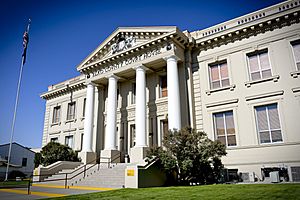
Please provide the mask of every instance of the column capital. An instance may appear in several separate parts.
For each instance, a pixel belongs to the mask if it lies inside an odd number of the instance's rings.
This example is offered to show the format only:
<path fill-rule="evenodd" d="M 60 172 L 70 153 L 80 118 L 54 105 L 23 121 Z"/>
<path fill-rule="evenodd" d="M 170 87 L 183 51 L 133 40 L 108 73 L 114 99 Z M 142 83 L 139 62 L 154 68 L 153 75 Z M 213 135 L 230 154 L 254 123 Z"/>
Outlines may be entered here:
<path fill-rule="evenodd" d="M 175 60 L 176 62 L 180 60 L 180 58 L 174 54 L 172 55 L 170 55 L 162 58 L 166 61 L 171 60 Z"/>
<path fill-rule="evenodd" d="M 117 80 L 122 79 L 120 77 L 114 74 L 110 74 L 112 75 L 109 75 L 105 78 L 109 79 L 113 79 Z"/>
<path fill-rule="evenodd" d="M 138 70 L 145 70 L 143 71 L 149 70 L 147 67 L 141 64 L 142 65 L 138 65 L 133 67 L 132 68 L 137 71 Z"/>
<path fill-rule="evenodd" d="M 85 83 L 85 85 L 90 85 L 97 86 L 99 85 L 95 83 L 90 80 L 86 80 Z"/>

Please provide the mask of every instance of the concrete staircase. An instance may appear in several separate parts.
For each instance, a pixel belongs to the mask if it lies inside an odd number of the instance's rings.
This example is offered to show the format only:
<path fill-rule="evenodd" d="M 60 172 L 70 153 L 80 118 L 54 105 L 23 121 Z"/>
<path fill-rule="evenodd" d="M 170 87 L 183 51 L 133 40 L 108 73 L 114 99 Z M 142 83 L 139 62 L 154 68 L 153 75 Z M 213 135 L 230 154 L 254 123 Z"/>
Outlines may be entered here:
<path fill-rule="evenodd" d="M 112 164 L 109 169 L 107 166 L 100 167 L 99 170 L 96 168 L 93 170 L 88 171 L 88 172 L 85 177 L 80 178 L 76 179 L 70 181 L 69 185 L 72 186 L 83 186 L 94 187 L 115 188 L 123 188 L 125 185 L 125 171 L 127 164 L 125 163 L 120 163 L 116 164 Z"/>
<path fill-rule="evenodd" d="M 106 164 L 95 165 L 91 164 L 86 165 L 86 171 L 84 174 L 84 165 L 81 165 L 73 169 L 66 169 L 59 172 L 45 179 L 45 181 L 38 184 L 48 184 L 55 185 L 64 186 L 65 184 L 66 173 L 68 173 L 67 178 L 68 176 L 67 186 L 83 186 L 92 187 L 115 188 L 120 188 L 124 187 L 125 183 L 125 171 L 127 164 L 125 163 L 113 163 L 109 166 Z M 78 170 L 76 172 L 72 173 L 74 170 Z"/>

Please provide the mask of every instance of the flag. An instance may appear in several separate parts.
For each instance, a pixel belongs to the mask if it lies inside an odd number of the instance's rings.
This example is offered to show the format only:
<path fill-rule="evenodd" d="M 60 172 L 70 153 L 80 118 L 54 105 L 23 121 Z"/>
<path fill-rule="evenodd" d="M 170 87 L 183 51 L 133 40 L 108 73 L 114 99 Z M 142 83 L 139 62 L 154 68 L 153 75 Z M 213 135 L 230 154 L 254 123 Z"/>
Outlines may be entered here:
<path fill-rule="evenodd" d="M 23 51 L 22 55 L 23 59 L 23 63 L 22 63 L 24 66 L 26 59 L 26 55 L 29 39 L 29 35 L 28 31 L 29 33 L 29 28 L 31 21 L 30 19 L 27 26 L 27 28 L 24 33 L 23 36 Z"/>

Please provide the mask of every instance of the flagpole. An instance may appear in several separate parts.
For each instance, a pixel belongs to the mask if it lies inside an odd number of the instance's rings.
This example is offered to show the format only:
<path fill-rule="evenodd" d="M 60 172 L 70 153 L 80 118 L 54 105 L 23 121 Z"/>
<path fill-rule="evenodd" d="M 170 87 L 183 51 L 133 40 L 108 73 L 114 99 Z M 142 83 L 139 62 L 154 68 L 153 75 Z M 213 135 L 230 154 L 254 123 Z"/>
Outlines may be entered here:
<path fill-rule="evenodd" d="M 15 126 L 16 117 L 18 104 L 19 100 L 19 96 L 21 84 L 23 69 L 25 58 L 24 51 L 23 49 L 23 51 L 22 60 L 20 69 L 18 83 L 17 88 L 17 92 L 15 102 L 13 118 L 12 122 L 11 131 L 9 147 L 8 158 L 6 171 L 5 180 L 6 182 L 8 179 L 8 174 L 10 162 L 11 154 L 12 144 L 14 132 Z M 29 21 L 26 32 L 29 33 L 29 30 L 31 21 L 29 18 Z M 26 53 L 25 51 L 25 55 Z M 27 49 L 27 46 L 26 47 Z M 26 48 L 25 50 L 26 51 Z"/>

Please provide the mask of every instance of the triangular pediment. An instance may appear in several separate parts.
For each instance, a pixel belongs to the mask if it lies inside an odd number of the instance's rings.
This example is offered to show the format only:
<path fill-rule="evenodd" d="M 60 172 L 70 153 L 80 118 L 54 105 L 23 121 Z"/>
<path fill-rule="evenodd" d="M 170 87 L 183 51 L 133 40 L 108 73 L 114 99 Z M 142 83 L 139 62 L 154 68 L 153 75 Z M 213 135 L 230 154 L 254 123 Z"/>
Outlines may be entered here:
<path fill-rule="evenodd" d="M 104 59 L 128 51 L 133 48 L 140 45 L 145 44 L 159 37 L 163 37 L 166 35 L 176 32 L 177 28 L 176 26 L 158 26 L 156 27 L 120 27 L 117 29 L 98 46 L 92 53 L 77 66 L 77 70 L 81 70 L 85 66 L 90 64 Z"/>

